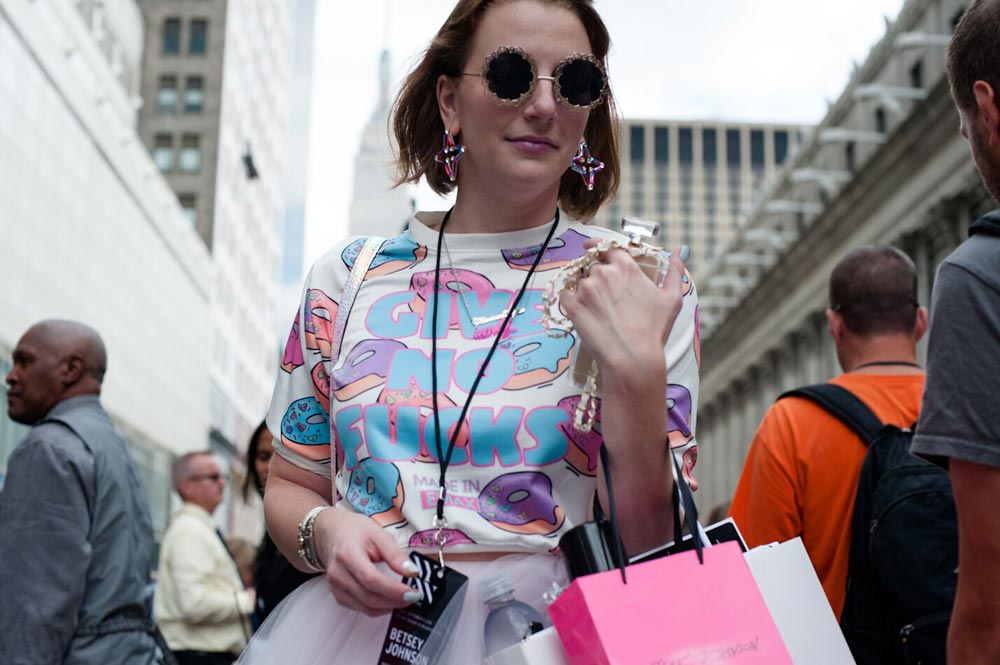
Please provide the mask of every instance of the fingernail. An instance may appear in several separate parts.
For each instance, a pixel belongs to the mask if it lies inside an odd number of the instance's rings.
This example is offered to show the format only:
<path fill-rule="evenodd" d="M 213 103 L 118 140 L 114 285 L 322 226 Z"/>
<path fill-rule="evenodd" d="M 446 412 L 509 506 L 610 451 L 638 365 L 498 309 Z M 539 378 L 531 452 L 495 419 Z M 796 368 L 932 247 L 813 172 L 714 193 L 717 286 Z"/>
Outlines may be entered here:
<path fill-rule="evenodd" d="M 681 260 L 686 262 L 690 256 L 690 247 L 686 245 L 682 245 L 679 252 L 679 256 Z"/>
<path fill-rule="evenodd" d="M 402 568 L 406 571 L 413 574 L 419 573 L 419 569 L 415 563 L 411 560 L 407 560 L 402 564 Z"/>
<path fill-rule="evenodd" d="M 410 603 L 417 602 L 423 599 L 423 594 L 419 592 L 415 591 L 410 591 L 403 594 L 403 600 Z"/>

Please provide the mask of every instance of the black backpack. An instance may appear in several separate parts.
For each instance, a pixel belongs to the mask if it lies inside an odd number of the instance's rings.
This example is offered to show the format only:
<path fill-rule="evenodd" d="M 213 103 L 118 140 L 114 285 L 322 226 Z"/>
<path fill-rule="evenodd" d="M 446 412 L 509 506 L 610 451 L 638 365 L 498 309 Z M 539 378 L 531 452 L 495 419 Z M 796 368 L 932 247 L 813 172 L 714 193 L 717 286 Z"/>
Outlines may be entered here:
<path fill-rule="evenodd" d="M 846 600 L 840 624 L 858 665 L 945 665 L 947 632 L 956 589 L 958 566 L 958 526 L 950 480 L 945 470 L 909 453 L 914 431 L 884 424 L 851 392 L 834 384 L 819 384 L 784 393 L 781 397 L 794 396 L 812 400 L 852 429 L 869 446 L 861 470 L 853 514 Z"/>

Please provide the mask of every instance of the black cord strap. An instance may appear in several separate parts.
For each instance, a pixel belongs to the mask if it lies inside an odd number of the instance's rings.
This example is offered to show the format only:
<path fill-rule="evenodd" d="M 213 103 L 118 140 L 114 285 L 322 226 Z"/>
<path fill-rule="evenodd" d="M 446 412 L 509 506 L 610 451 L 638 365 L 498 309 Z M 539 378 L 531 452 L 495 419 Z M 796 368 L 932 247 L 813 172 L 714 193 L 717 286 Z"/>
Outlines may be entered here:
<path fill-rule="evenodd" d="M 441 289 L 440 276 L 442 245 L 445 227 L 452 213 L 454 207 L 445 214 L 439 227 L 435 269 L 434 298 L 432 309 L 432 351 L 431 356 L 432 396 L 435 430 L 435 443 L 440 469 L 436 516 L 436 525 L 440 530 L 445 523 L 444 512 L 446 489 L 446 473 L 460 432 L 473 398 L 503 335 L 525 292 L 529 283 L 549 245 L 560 220 L 560 214 L 558 208 L 546 238 L 523 282 L 501 325 L 469 391 L 454 430 L 449 440 L 447 450 L 442 453 L 438 395 L 437 366 L 437 334 L 439 293 Z M 439 547 L 443 547 L 443 543 L 438 543 Z"/>

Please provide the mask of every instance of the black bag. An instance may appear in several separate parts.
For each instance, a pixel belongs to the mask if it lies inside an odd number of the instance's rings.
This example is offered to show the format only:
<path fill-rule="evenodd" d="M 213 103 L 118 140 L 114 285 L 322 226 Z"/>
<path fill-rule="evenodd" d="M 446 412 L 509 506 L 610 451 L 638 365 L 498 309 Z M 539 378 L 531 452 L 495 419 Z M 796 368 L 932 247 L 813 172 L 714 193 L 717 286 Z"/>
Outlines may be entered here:
<path fill-rule="evenodd" d="M 958 567 L 958 526 L 950 480 L 945 470 L 909 453 L 914 431 L 884 424 L 852 392 L 832 384 L 819 384 L 784 393 L 781 397 L 794 396 L 812 400 L 851 428 L 868 446 L 860 475 L 853 514 L 846 600 L 840 624 L 858 665 L 945 665 L 947 632 L 955 595 Z"/>

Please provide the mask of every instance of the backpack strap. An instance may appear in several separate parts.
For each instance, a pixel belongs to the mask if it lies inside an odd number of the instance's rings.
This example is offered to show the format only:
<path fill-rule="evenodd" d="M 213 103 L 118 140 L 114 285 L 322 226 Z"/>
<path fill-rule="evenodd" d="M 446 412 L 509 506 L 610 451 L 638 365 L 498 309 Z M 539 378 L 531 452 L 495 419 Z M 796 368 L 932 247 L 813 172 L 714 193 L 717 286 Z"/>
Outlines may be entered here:
<path fill-rule="evenodd" d="M 883 426 L 882 422 L 860 399 L 847 389 L 831 383 L 824 383 L 807 386 L 786 392 L 779 396 L 778 400 L 788 397 L 799 397 L 809 400 L 818 405 L 845 424 L 853 431 L 868 445 L 873 441 Z"/>

